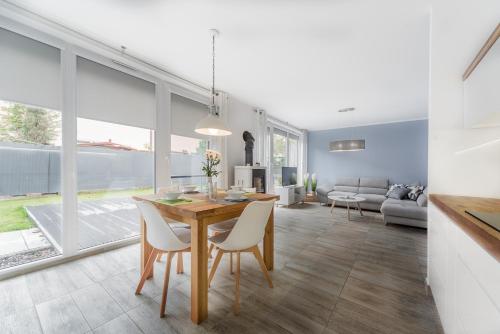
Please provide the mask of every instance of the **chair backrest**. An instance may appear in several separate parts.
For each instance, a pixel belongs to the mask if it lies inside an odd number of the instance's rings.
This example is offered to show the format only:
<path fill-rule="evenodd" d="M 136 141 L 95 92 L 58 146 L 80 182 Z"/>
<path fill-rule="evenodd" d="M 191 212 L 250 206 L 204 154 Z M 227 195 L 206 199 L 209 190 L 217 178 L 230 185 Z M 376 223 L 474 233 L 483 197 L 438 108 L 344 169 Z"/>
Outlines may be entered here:
<path fill-rule="evenodd" d="M 270 215 L 274 205 L 275 201 L 255 201 L 248 204 L 244 210 L 230 233 L 224 242 L 221 243 L 221 248 L 228 250 L 240 250 L 255 246 L 263 239 L 265 233 L 265 229 Z"/>
<path fill-rule="evenodd" d="M 145 221 L 147 229 L 147 240 L 154 248 L 165 251 L 172 251 L 184 249 L 190 246 L 179 239 L 167 222 L 163 218 L 158 211 L 158 209 L 152 204 L 146 201 L 142 201 L 136 203 Z"/>

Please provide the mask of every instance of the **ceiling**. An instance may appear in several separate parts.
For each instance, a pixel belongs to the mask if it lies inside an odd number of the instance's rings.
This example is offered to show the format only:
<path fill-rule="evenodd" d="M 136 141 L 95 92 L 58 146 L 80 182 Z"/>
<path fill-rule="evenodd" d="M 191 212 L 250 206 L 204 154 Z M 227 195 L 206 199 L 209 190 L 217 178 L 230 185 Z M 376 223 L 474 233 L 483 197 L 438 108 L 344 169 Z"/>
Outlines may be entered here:
<path fill-rule="evenodd" d="M 427 118 L 429 50 L 429 9 L 423 0 L 300 0 L 199 0 L 85 0 L 11 0 L 11 2 L 117 48 L 125 44 L 129 53 L 161 66 L 171 72 L 209 87 L 211 78 L 209 28 L 217 28 L 221 33 L 216 42 L 216 87 L 253 106 L 265 109 L 269 114 L 298 127 L 310 130 L 315 130 Z M 337 109 L 354 106 L 356 111 L 339 114 Z"/>

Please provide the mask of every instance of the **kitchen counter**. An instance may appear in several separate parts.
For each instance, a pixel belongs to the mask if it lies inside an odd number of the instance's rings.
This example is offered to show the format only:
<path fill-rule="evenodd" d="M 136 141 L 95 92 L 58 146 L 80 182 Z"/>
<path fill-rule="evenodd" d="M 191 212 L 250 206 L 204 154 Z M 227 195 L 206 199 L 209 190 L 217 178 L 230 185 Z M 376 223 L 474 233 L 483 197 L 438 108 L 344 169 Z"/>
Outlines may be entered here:
<path fill-rule="evenodd" d="M 476 218 L 465 212 L 465 210 L 471 210 L 489 212 L 500 212 L 500 199 L 446 195 L 430 194 L 430 201 L 440 209 L 444 213 L 468 235 L 473 239 L 487 252 L 498 261 L 500 262 L 500 232 Z"/>

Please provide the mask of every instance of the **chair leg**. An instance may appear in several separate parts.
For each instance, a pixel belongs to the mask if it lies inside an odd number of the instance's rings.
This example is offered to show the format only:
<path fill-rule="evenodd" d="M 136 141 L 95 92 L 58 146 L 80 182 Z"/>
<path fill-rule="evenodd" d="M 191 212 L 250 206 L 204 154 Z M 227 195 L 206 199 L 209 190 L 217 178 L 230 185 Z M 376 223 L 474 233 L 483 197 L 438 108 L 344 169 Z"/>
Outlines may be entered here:
<path fill-rule="evenodd" d="M 273 288 L 273 284 L 270 276 L 268 271 L 261 254 L 259 249 L 258 246 L 255 246 L 252 251 L 260 266 L 263 273 L 265 277 L 268 282 L 270 288 Z"/>
<path fill-rule="evenodd" d="M 236 262 L 237 262 L 236 266 L 235 285 L 235 299 L 234 312 L 237 316 L 238 315 L 240 311 L 240 253 L 239 251 L 235 253 L 237 253 L 237 257 Z"/>
<path fill-rule="evenodd" d="M 177 274 L 181 274 L 184 273 L 183 266 L 183 253 L 181 252 L 177 252 Z"/>
<path fill-rule="evenodd" d="M 156 259 L 156 262 L 160 262 L 162 258 L 163 254 L 162 252 L 159 252 Z"/>
<path fill-rule="evenodd" d="M 209 258 L 212 258 L 212 252 L 214 248 L 214 244 L 212 243 L 211 243 L 208 250 L 208 254 Z"/>
<path fill-rule="evenodd" d="M 209 287 L 215 274 L 217 268 L 220 262 L 223 255 L 223 252 L 220 248 L 213 263 L 209 276 L 208 283 Z"/>
<path fill-rule="evenodd" d="M 233 252 L 230 252 L 230 262 L 229 260 L 230 268 L 230 273 L 231 275 L 234 274 L 233 267 Z"/>
<path fill-rule="evenodd" d="M 155 261 L 157 254 L 160 252 L 156 249 L 153 249 L 153 250 L 150 255 L 146 264 L 143 274 L 142 274 L 138 285 L 135 292 L 136 295 L 140 294 L 141 291 L 146 280 L 149 275 L 154 264 L 154 259 Z"/>
<path fill-rule="evenodd" d="M 166 268 L 164 278 L 164 285 L 162 295 L 161 307 L 160 312 L 160 316 L 162 319 L 165 315 L 166 304 L 167 298 L 168 289 L 171 266 L 172 259 L 175 254 L 175 252 L 169 252 L 168 251 Z"/>

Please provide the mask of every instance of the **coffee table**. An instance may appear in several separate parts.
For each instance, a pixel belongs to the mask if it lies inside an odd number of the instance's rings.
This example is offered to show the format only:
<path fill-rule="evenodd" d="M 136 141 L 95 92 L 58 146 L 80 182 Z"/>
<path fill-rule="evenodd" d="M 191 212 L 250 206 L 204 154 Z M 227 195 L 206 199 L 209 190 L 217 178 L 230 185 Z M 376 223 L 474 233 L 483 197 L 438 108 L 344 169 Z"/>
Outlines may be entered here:
<path fill-rule="evenodd" d="M 335 205 L 335 202 L 345 202 L 347 207 L 348 219 L 350 222 L 350 204 L 354 204 L 355 203 L 358 209 L 361 216 L 363 216 L 363 213 L 359 203 L 366 200 L 367 199 L 358 196 L 354 196 L 350 197 L 346 196 L 337 196 L 331 195 L 327 197 L 332 200 L 332 204 L 331 213 L 333 216 L 333 209 Z"/>

